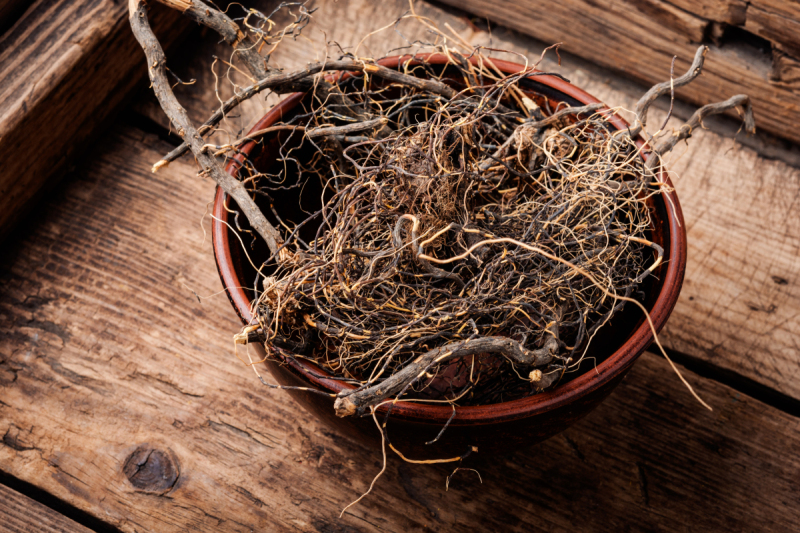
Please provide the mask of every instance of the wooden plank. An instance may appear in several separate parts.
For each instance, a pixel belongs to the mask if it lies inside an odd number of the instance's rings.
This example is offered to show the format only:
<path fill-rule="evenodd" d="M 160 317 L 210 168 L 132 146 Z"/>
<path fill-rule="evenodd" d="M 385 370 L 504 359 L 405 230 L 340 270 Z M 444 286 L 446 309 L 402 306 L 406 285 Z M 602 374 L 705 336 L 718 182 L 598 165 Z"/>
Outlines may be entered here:
<path fill-rule="evenodd" d="M 675 19 L 662 0 L 626 0 L 610 3 L 598 3 L 591 0 L 574 0 L 539 2 L 532 0 L 500 0 L 492 2 L 481 0 L 442 0 L 447 4 L 476 14 L 549 43 L 563 42 L 563 49 L 634 79 L 651 84 L 662 81 L 668 76 L 671 59 L 677 54 L 676 71 L 684 71 L 690 63 L 699 41 L 676 27 Z M 800 140 L 800 130 L 794 126 L 800 120 L 799 85 L 793 82 L 774 83 L 770 78 L 771 67 L 770 56 L 746 44 L 733 41 L 719 46 L 711 44 L 703 75 L 691 85 L 676 91 L 677 96 L 697 105 L 726 99 L 736 94 L 744 93 L 751 96 L 759 128 L 796 142 Z M 783 0 L 774 0 L 786 5 Z"/>
<path fill-rule="evenodd" d="M 0 33 L 3 33 L 11 27 L 12 27 L 21 14 L 23 13 L 28 3 L 24 0 L 0 0 Z"/>
<path fill-rule="evenodd" d="M 674 5 L 688 12 L 709 20 L 732 25 L 741 25 L 745 23 L 749 3 L 743 0 L 669 0 L 669 3 Z"/>
<path fill-rule="evenodd" d="M 722 135 L 703 130 L 696 133 L 686 150 L 680 147 L 670 166 L 683 206 L 689 237 L 689 260 L 684 291 L 664 333 L 663 341 L 671 348 L 699 358 L 800 399 L 800 380 L 795 379 L 800 353 L 796 339 L 800 336 L 800 253 L 800 207 L 795 200 L 800 192 L 800 170 L 780 161 L 762 157 Z M 314 60 L 329 40 L 351 48 L 373 29 L 390 23 L 407 9 L 404 0 L 376 4 L 358 0 L 318 2 L 315 20 L 305 33 L 305 37 L 278 49 L 271 61 L 289 70 Z M 209 37 L 202 48 L 194 47 L 174 57 L 172 63 L 182 65 L 185 77 L 197 79 L 197 84 L 180 88 L 183 103 L 196 123 L 202 122 L 216 107 L 215 79 L 209 67 L 211 55 L 222 56 L 225 48 Z M 567 58 L 561 68 L 548 59 L 542 68 L 559 72 L 609 105 L 632 109 L 645 88 L 611 76 L 605 69 Z M 215 142 L 231 142 L 263 115 L 273 99 L 252 100 L 227 121 Z M 489 45 L 491 36 L 467 25 L 465 21 L 423 2 L 416 4 L 420 14 L 455 28 L 464 38 L 477 44 Z M 495 27 L 490 45 L 512 50 L 532 59 L 540 55 L 543 44 Z M 364 53 L 378 55 L 406 44 L 398 32 L 388 31 L 364 42 Z M 140 111 L 167 126 L 163 113 L 151 97 L 139 104 Z M 404 22 L 401 33 L 410 40 L 430 38 L 421 27 Z M 661 124 L 666 116 L 665 110 L 653 109 L 650 124 Z M 220 83 L 222 98 L 227 97 L 229 88 Z M 677 127 L 681 122 L 675 117 L 668 126 Z M 360 17 L 347 17 L 357 11 Z"/>
<path fill-rule="evenodd" d="M 13 241 L 3 260 L 0 282 L 0 436 L 0 470 L 39 487 L 123 531 L 456 531 L 677 530 L 793 530 L 800 516 L 796 503 L 800 456 L 800 420 L 690 373 L 687 377 L 716 411 L 708 412 L 694 401 L 662 359 L 646 353 L 617 391 L 591 415 L 563 435 L 507 457 L 476 457 L 483 483 L 471 472 L 459 472 L 445 492 L 447 468 L 400 464 L 395 458 L 369 498 L 340 520 L 340 510 L 364 491 L 381 465 L 379 449 L 338 436 L 297 407 L 285 393 L 264 388 L 231 353 L 231 335 L 240 325 L 220 289 L 201 215 L 214 190 L 210 182 L 196 177 L 192 162 L 177 162 L 153 176 L 148 164 L 169 147 L 152 135 L 121 125 L 38 213 L 40 222 Z"/>
<path fill-rule="evenodd" d="M 758 157 L 749 150 L 736 150 L 731 139 L 712 138 L 704 134 L 702 141 L 690 144 L 673 167 L 676 174 L 674 180 L 685 210 L 693 214 L 687 221 L 690 260 L 683 292 L 664 334 L 664 339 L 673 349 L 697 356 L 724 368 L 733 370 L 796 398 L 800 397 L 800 390 L 796 378 L 800 353 L 798 342 L 800 306 L 800 207 L 797 202 L 800 191 L 800 171 L 785 164 L 774 164 Z"/>
<path fill-rule="evenodd" d="M 748 30 L 778 45 L 796 58 L 800 58 L 800 5 L 796 2 L 781 0 L 753 0 L 748 3 L 746 19 L 744 27 Z"/>
<path fill-rule="evenodd" d="M 120 105 L 145 74 L 144 57 L 130 31 L 127 19 L 127 3 L 110 0 L 37 0 L 0 40 L 0 158 L 3 162 L 0 172 L 0 239 L 4 236 L 36 198 L 36 193 L 53 177 L 64 171 L 66 162 L 87 145 L 107 118 Z M 188 26 L 177 13 L 166 8 L 158 8 L 156 27 L 166 46 L 178 39 Z"/>
<path fill-rule="evenodd" d="M 0 485 L 0 531 L 10 533 L 90 533 L 90 530 L 57 512 L 3 485 Z"/>
<path fill-rule="evenodd" d="M 769 76 L 777 83 L 795 83 L 800 82 L 800 62 L 777 48 L 773 50 L 773 69 Z"/>

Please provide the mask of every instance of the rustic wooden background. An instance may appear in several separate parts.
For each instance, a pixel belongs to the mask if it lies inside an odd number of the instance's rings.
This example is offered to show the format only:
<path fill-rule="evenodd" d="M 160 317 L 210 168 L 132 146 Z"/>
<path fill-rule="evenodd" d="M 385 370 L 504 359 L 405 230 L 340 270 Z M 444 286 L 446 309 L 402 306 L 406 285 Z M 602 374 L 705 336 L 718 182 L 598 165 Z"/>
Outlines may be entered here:
<path fill-rule="evenodd" d="M 566 432 L 528 450 L 504 457 L 475 457 L 483 482 L 462 471 L 445 492 L 446 467 L 409 466 L 393 459 L 371 496 L 340 519 L 339 511 L 366 489 L 380 466 L 380 450 L 338 436 L 295 405 L 285 394 L 261 387 L 231 353 L 231 336 L 240 327 L 217 278 L 204 213 L 214 193 L 212 184 L 195 176 L 195 163 L 185 158 L 152 175 L 149 167 L 176 143 L 141 76 L 143 56 L 136 47 L 119 52 L 133 61 L 103 83 L 108 93 L 84 84 L 73 89 L 81 108 L 97 102 L 98 111 L 64 116 L 29 99 L 29 109 L 59 123 L 54 152 L 33 142 L 49 141 L 48 123 L 7 118 L 11 98 L 61 89 L 67 81 L 41 86 L 35 75 L 63 59 L 21 54 L 24 44 L 0 47 L 0 83 L 3 132 L 23 132 L 0 137 L 5 182 L 26 187 L 37 201 L 3 245 L 0 266 L 0 481 L 0 531 L 445 531 L 618 530 L 793 531 L 800 520 L 800 387 L 798 383 L 800 290 L 800 173 L 795 146 L 764 135 L 742 147 L 730 122 L 716 121 L 673 157 L 671 167 L 689 232 L 689 263 L 684 291 L 662 337 L 699 393 L 716 409 L 708 413 L 691 398 L 661 357 L 646 353 L 616 392 L 590 416 Z M 651 45 L 660 53 L 644 54 L 645 37 L 664 31 L 660 11 L 652 11 L 649 27 L 642 5 L 667 6 L 689 22 L 699 17 L 709 22 L 697 39 L 715 35 L 721 44 L 708 56 L 709 70 L 690 102 L 725 97 L 745 89 L 726 88 L 713 74 L 726 72 L 724 22 L 768 39 L 790 59 L 792 34 L 753 17 L 759 2 L 748 3 L 743 24 L 738 4 L 706 2 L 703 13 L 679 2 L 640 2 L 635 15 L 601 17 L 599 8 L 573 0 L 527 6 L 522 0 L 498 2 L 488 15 L 542 40 L 522 35 L 449 8 L 418 2 L 417 10 L 441 24 L 448 23 L 466 39 L 538 57 L 545 44 L 564 40 L 567 53 L 561 66 L 544 63 L 609 104 L 630 107 L 646 87 L 619 73 L 663 79 L 673 52 L 686 60 L 692 36 Z M 407 9 L 405 1 L 325 0 L 304 37 L 277 51 L 274 63 L 291 68 L 313 59 L 326 41 L 352 47 L 366 33 L 395 19 Z M 54 28 L 40 49 L 64 51 L 78 21 L 95 21 L 125 48 L 134 46 L 121 15 L 125 2 L 84 1 L 96 15 L 83 19 L 69 14 L 82 3 L 36 2 L 23 16 L 47 8 L 37 31 L 19 21 L 0 40 Z M 197 123 L 217 107 L 209 58 L 228 55 L 215 37 L 193 28 L 186 45 L 169 49 L 170 65 L 182 79 L 198 79 L 178 94 Z M 648 63 L 631 67 L 597 57 L 598 42 L 614 41 L 610 19 L 645 29 L 626 32 L 640 47 L 627 54 Z M 232 138 L 259 118 L 273 101 L 252 101 L 224 125 Z M 797 100 L 791 88 L 772 99 L 736 70 L 730 77 L 781 108 L 780 120 L 789 121 Z M 103 77 L 108 45 L 84 46 L 74 64 L 96 61 L 82 76 Z M 166 39 L 178 40 L 189 27 L 161 8 L 153 14 Z M 390 30 L 365 43 L 374 55 L 404 44 L 401 35 Z M 37 193 L 35 185 L 58 173 L 66 174 L 61 184 Z M 691 104 L 680 104 L 671 125 L 692 113 Z M 425 37 L 420 27 L 402 26 L 405 38 Z M 774 131 L 792 139 L 797 128 L 775 126 Z M 462 4 L 480 14 L 488 3 L 470 1 Z M 13 218 L 18 206 L 12 201 L 0 211 Z M 25 70 L 34 82 L 9 82 Z M 653 124 L 666 117 L 664 107 L 654 110 Z M 129 89 L 113 89 L 138 85 L 139 94 L 126 100 Z M 769 119 L 757 114 L 758 125 L 770 130 Z M 581 26 L 584 15 L 602 26 Z M 783 1 L 764 12 L 781 13 Z"/>

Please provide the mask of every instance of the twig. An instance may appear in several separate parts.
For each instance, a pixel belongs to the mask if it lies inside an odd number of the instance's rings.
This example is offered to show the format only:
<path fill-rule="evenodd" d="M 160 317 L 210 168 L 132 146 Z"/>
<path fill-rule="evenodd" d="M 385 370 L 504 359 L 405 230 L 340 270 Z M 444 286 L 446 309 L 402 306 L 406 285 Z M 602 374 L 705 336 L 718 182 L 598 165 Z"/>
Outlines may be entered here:
<path fill-rule="evenodd" d="M 225 14 L 199 0 L 157 0 L 161 3 L 179 11 L 192 20 L 215 31 L 234 49 L 235 53 L 239 56 L 256 79 L 262 79 L 267 76 L 268 70 L 265 58 L 259 54 L 256 48 L 257 44 L 250 35 L 242 31 L 238 25 Z"/>
<path fill-rule="evenodd" d="M 685 74 L 677 78 L 657 84 L 647 91 L 640 99 L 635 107 L 636 121 L 634 127 L 630 129 L 630 133 L 631 137 L 635 137 L 643 130 L 646 125 L 648 112 L 650 107 L 655 101 L 659 97 L 677 88 L 686 85 L 692 81 L 701 73 L 705 55 L 709 48 L 702 44 L 696 51 L 692 64 Z"/>
<path fill-rule="evenodd" d="M 670 106 L 668 112 L 662 125 L 659 129 L 659 131 L 663 131 L 666 127 L 671 116 L 673 111 L 674 105 L 674 67 L 677 56 L 673 56 L 671 63 L 670 72 Z"/>
<path fill-rule="evenodd" d="M 245 142 L 256 140 L 261 136 L 268 133 L 280 131 L 297 131 L 304 132 L 304 136 L 310 139 L 345 135 L 352 133 L 374 129 L 385 124 L 389 121 L 384 117 L 379 117 L 371 120 L 340 126 L 320 127 L 307 130 L 304 126 L 286 125 L 273 126 L 255 131 L 226 145 L 215 145 L 207 144 L 203 147 L 205 151 L 216 150 L 213 155 L 217 156 L 221 155 L 226 151 L 235 147 Z"/>
<path fill-rule="evenodd" d="M 322 127 L 306 130 L 305 136 L 308 138 L 317 138 L 331 136 L 346 135 L 353 133 L 372 130 L 387 123 L 388 119 L 384 117 L 377 118 L 361 122 L 338 126 Z"/>
<path fill-rule="evenodd" d="M 295 83 L 323 71 L 363 71 L 384 79 L 405 85 L 432 92 L 451 99 L 458 93 L 444 83 L 434 80 L 425 80 L 390 69 L 379 65 L 360 63 L 350 60 L 333 61 L 312 63 L 304 68 L 291 73 L 281 73 L 271 74 L 244 89 L 238 94 L 227 100 L 200 128 L 200 133 L 205 134 L 223 119 L 226 114 L 243 102 L 265 90 L 272 89 L 277 92 L 292 91 L 296 89 Z M 189 150 L 188 144 L 183 143 L 160 160 L 152 167 L 154 172 L 174 161 Z M 365 118 L 369 119 L 369 115 L 360 115 Z M 324 95 L 319 96 L 324 99 Z"/>
<path fill-rule="evenodd" d="M 744 128 L 747 133 L 754 134 L 756 130 L 754 115 L 750 98 L 746 95 L 736 95 L 723 102 L 706 105 L 700 108 L 676 131 L 660 140 L 652 150 L 659 156 L 653 157 L 648 161 L 648 167 L 653 168 L 660 163 L 661 157 L 673 149 L 679 141 L 690 138 L 697 127 L 701 127 L 703 118 L 711 115 L 721 114 L 738 107 L 743 107 Z"/>
<path fill-rule="evenodd" d="M 558 349 L 558 341 L 551 336 L 542 348 L 535 350 L 528 350 L 512 339 L 505 337 L 486 337 L 447 344 L 429 351 L 390 377 L 374 386 L 356 391 L 341 391 L 333 405 L 337 415 L 341 417 L 352 415 L 371 405 L 375 405 L 386 399 L 398 394 L 410 383 L 420 379 L 433 364 L 438 365 L 456 358 L 484 353 L 499 353 L 514 362 L 528 366 L 542 366 L 550 362 Z"/>
<path fill-rule="evenodd" d="M 259 234 L 273 252 L 277 251 L 282 242 L 279 232 L 268 222 L 248 193 L 243 184 L 224 171 L 214 157 L 203 151 L 204 142 L 192 124 L 184 108 L 180 104 L 172 91 L 166 75 L 166 60 L 162 47 L 153 33 L 148 21 L 146 8 L 142 0 L 132 0 L 129 4 L 129 19 L 134 34 L 144 51 L 148 62 L 148 72 L 155 93 L 162 107 L 184 141 L 188 144 L 204 172 L 210 176 L 230 197 L 234 199 L 252 226 Z"/>

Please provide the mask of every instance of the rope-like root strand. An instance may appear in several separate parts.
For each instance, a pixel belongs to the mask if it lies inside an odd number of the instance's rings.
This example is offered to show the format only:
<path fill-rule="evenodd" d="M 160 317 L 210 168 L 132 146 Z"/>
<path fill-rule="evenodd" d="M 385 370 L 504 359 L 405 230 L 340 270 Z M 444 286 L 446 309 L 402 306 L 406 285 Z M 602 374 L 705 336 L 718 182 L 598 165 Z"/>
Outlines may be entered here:
<path fill-rule="evenodd" d="M 203 140 L 192 124 L 185 110 L 180 104 L 174 94 L 166 74 L 166 59 L 162 47 L 153 33 L 148 21 L 146 8 L 142 0 L 131 0 L 129 21 L 134 34 L 144 51 L 148 62 L 148 72 L 155 93 L 162 108 L 176 127 L 180 136 L 188 144 L 205 174 L 209 175 L 221 188 L 235 200 L 253 227 L 265 241 L 274 254 L 283 242 L 278 231 L 269 223 L 250 196 L 243 184 L 224 171 L 216 159 L 205 152 Z"/>
<path fill-rule="evenodd" d="M 501 354 L 512 362 L 531 367 L 544 366 L 552 361 L 554 355 L 558 353 L 559 345 L 557 335 L 552 335 L 541 349 L 528 350 L 512 339 L 505 337 L 487 337 L 451 343 L 429 351 L 380 383 L 369 388 L 343 391 L 338 394 L 334 407 L 336 414 L 341 417 L 362 413 L 365 408 L 375 405 L 390 397 L 396 396 L 410 385 L 425 377 L 430 368 L 459 357 L 488 353 Z M 545 379 L 539 376 L 541 389 L 549 386 Z"/>
<path fill-rule="evenodd" d="M 380 432 L 381 436 L 382 464 L 382 468 L 373 479 L 368 489 L 358 498 L 343 508 L 340 514 L 340 519 L 348 509 L 358 503 L 370 493 L 377 481 L 385 471 L 387 465 L 386 442 L 385 432 L 378 421 L 375 415 L 375 410 L 373 407 L 371 415 Z"/>
<path fill-rule="evenodd" d="M 475 469 L 471 468 L 457 467 L 446 479 L 446 493 L 449 489 L 449 486 L 452 479 L 458 471 L 462 471 L 461 470 L 474 472 L 478 477 L 480 483 L 482 484 L 482 478 L 479 472 Z"/>

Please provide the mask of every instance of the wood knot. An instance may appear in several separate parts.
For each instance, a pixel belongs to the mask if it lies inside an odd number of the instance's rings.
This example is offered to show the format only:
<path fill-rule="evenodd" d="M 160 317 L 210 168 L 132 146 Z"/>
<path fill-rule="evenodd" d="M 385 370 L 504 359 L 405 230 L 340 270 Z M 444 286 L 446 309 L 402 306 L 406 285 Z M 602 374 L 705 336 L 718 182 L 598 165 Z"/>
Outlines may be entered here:
<path fill-rule="evenodd" d="M 131 484 L 137 489 L 149 492 L 164 493 L 171 489 L 176 483 L 180 473 L 177 463 L 171 451 L 163 451 L 146 444 L 142 444 L 127 458 L 123 466 L 123 472 Z"/>

